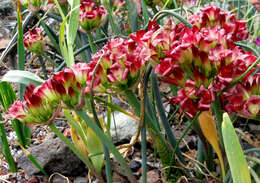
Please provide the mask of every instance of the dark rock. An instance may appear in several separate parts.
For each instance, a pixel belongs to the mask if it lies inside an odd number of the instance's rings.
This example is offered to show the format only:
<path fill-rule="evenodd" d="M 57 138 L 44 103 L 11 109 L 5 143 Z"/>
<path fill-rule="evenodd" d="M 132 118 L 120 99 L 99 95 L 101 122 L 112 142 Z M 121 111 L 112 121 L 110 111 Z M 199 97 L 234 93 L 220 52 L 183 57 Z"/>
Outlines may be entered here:
<path fill-rule="evenodd" d="M 137 161 L 133 160 L 131 160 L 129 164 L 129 166 L 133 172 L 139 171 L 137 170 L 141 167 L 141 163 Z"/>
<path fill-rule="evenodd" d="M 65 175 L 75 176 L 80 174 L 86 170 L 85 166 L 77 156 L 58 138 L 54 138 L 54 134 L 49 134 L 45 139 L 43 143 L 39 145 L 33 146 L 29 148 L 28 147 L 28 151 L 32 153 L 32 154 L 48 174 L 51 174 L 55 172 Z M 36 174 L 39 174 L 40 172 L 31 162 L 25 155 L 21 155 L 23 156 L 18 156 L 17 159 L 18 167 L 24 169 L 28 177 L 30 177 Z"/>
<path fill-rule="evenodd" d="M 8 16 L 12 15 L 12 14 L 14 10 L 14 4 L 9 0 L 1 0 L 0 3 L 0 18 L 5 18 L 3 17 Z"/>
<path fill-rule="evenodd" d="M 260 125 L 256 124 L 248 124 L 250 132 L 254 134 L 260 134 Z"/>
<path fill-rule="evenodd" d="M 76 177 L 74 181 L 72 182 L 75 183 L 88 183 L 89 182 L 87 178 L 85 177 Z"/>
<path fill-rule="evenodd" d="M 181 151 L 187 151 L 188 149 L 187 150 L 187 145 L 188 145 L 190 149 L 194 149 L 196 148 L 196 144 L 197 140 L 196 136 L 192 135 L 189 132 L 188 134 L 184 136 L 184 137 L 179 145 L 179 147 Z M 177 141 L 178 141 L 181 136 L 182 136 L 183 132 L 184 131 L 178 130 L 174 130 L 174 134 Z"/>

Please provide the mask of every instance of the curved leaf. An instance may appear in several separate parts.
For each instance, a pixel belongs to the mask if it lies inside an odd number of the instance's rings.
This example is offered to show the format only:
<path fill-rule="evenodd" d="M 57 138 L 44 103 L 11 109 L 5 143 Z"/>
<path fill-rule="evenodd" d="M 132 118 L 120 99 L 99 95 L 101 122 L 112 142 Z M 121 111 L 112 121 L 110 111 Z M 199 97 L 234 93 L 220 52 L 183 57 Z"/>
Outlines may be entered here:
<path fill-rule="evenodd" d="M 38 85 L 40 85 L 45 81 L 33 73 L 27 71 L 15 70 L 10 70 L 5 74 L 1 80 L 2 81 L 10 82 L 14 82 L 22 84 L 29 85 L 31 83 L 37 86 Z"/>

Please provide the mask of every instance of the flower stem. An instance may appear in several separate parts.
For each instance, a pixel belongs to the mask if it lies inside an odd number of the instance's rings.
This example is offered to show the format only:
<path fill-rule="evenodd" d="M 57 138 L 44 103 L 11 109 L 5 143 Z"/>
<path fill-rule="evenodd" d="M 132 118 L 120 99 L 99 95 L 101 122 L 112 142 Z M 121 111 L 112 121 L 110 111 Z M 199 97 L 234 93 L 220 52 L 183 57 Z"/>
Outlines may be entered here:
<path fill-rule="evenodd" d="M 93 41 L 93 37 L 92 37 L 91 33 L 87 33 L 88 38 L 91 50 L 92 54 L 96 53 L 96 49 Z"/>
<path fill-rule="evenodd" d="M 220 143 L 220 147 L 222 150 L 224 146 L 223 145 L 223 140 L 221 127 L 222 123 L 223 119 L 222 121 L 223 117 L 222 119 L 223 113 L 221 107 L 220 99 L 217 97 L 215 101 L 212 104 L 212 108 L 215 114 L 217 123 L 216 123 L 219 136 Z"/>
<path fill-rule="evenodd" d="M 48 76 L 47 77 L 47 72 L 45 63 L 41 55 L 38 56 L 38 57 L 41 65 L 44 76 L 44 79 L 47 80 Z"/>

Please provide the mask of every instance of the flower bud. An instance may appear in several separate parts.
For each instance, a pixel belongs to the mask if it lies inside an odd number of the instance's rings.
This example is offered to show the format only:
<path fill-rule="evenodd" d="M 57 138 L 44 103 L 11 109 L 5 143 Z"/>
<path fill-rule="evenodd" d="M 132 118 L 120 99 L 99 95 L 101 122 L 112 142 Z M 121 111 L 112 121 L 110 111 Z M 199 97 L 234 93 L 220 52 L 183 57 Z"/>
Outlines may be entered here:
<path fill-rule="evenodd" d="M 27 49 L 32 52 L 38 55 L 42 54 L 44 51 L 44 43 L 45 45 L 43 38 L 42 29 L 40 28 L 33 28 L 35 29 L 31 29 L 25 34 L 24 39 L 24 44 Z"/>
<path fill-rule="evenodd" d="M 107 13 L 106 9 L 101 5 L 97 5 L 91 0 L 83 0 L 85 1 L 81 1 L 80 10 L 79 23 L 83 30 L 87 32 L 93 31 L 95 29 L 99 27 L 104 20 Z"/>

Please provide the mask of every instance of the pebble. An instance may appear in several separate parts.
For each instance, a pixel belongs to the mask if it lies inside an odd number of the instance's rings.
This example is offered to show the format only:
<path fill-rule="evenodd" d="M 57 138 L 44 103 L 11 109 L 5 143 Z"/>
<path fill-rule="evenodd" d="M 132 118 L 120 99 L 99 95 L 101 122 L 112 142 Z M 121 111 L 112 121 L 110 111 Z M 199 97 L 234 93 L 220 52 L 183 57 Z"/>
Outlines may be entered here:
<path fill-rule="evenodd" d="M 69 181 L 69 179 L 67 177 L 59 175 L 60 174 L 55 174 L 52 178 L 51 180 L 53 180 L 49 182 L 53 183 L 68 183 Z"/>
<path fill-rule="evenodd" d="M 87 178 L 85 177 L 76 177 L 74 181 L 72 182 L 75 183 L 88 183 L 89 182 Z"/>
<path fill-rule="evenodd" d="M 129 164 L 130 167 L 133 172 L 139 171 L 137 170 L 141 167 L 141 163 L 137 161 L 133 160 L 131 160 Z"/>

